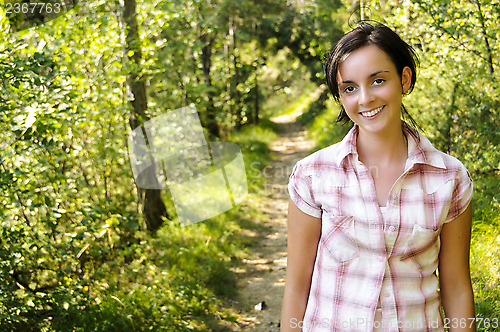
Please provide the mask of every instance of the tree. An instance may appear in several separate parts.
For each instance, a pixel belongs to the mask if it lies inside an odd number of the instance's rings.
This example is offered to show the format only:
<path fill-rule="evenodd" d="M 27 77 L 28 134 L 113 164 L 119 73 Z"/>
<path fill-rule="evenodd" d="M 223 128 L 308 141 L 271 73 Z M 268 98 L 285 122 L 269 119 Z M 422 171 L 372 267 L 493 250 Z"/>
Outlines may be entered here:
<path fill-rule="evenodd" d="M 126 34 L 127 54 L 131 62 L 131 69 L 127 80 L 134 98 L 131 102 L 132 106 L 132 110 L 130 116 L 130 125 L 133 130 L 139 127 L 143 128 L 143 132 L 145 137 L 145 131 L 143 124 L 150 119 L 146 113 L 148 103 L 147 98 L 146 86 L 144 79 L 141 75 L 141 62 L 142 56 L 141 43 L 139 35 L 139 28 L 136 17 L 136 0 L 124 0 L 124 6 L 123 17 L 126 28 Z M 145 189 L 138 187 L 138 191 L 142 202 L 144 218 L 148 229 L 152 232 L 156 232 L 163 222 L 163 218 L 169 218 L 167 211 L 161 195 L 161 190 L 155 189 Z M 153 162 L 151 167 L 155 167 Z"/>

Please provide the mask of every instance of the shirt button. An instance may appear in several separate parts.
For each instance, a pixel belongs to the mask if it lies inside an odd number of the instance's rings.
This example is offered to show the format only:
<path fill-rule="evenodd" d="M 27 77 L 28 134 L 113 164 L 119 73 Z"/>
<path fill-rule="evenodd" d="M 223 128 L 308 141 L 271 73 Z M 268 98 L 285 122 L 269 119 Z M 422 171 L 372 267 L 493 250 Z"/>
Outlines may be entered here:
<path fill-rule="evenodd" d="M 390 295 L 390 293 L 388 292 L 384 292 L 384 297 L 389 297 Z"/>
<path fill-rule="evenodd" d="M 396 227 L 394 226 L 390 226 L 389 229 L 392 233 L 393 232 L 396 230 Z"/>

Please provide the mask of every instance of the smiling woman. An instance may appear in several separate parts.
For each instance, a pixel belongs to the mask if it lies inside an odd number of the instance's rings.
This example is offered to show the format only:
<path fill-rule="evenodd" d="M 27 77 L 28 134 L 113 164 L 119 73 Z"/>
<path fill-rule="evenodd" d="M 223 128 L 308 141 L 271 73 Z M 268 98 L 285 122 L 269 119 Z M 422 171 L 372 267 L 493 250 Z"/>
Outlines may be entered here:
<path fill-rule="evenodd" d="M 383 56 L 389 59 L 391 63 L 399 77 L 401 82 L 403 74 L 410 74 L 409 78 L 408 87 L 405 89 L 401 86 L 403 94 L 407 94 L 412 91 L 417 79 L 417 68 L 419 61 L 412 47 L 401 40 L 393 30 L 380 28 L 373 30 L 371 25 L 364 24 L 349 33 L 349 38 L 344 38 L 337 43 L 330 51 L 325 60 L 325 67 L 326 81 L 333 97 L 337 102 L 341 103 L 340 95 L 343 90 L 339 89 L 339 84 L 344 83 L 336 77 L 340 71 L 340 65 L 355 51 L 367 46 L 376 46 L 378 50 L 383 51 Z M 408 112 L 403 104 L 401 104 L 402 117 L 414 127 L 418 129 L 419 127 L 416 122 Z M 351 120 L 345 111 L 344 105 L 340 104 L 342 109 L 336 122 L 351 122 Z M 418 139 L 417 133 L 409 126 L 403 123 L 409 134 Z M 404 73 L 407 66 L 410 73 Z M 371 72 L 375 76 L 381 72 Z M 379 80 L 375 84 L 383 83 Z"/>
<path fill-rule="evenodd" d="M 432 331 L 444 331 L 441 303 L 448 319 L 466 320 L 474 318 L 474 305 L 469 268 L 472 183 L 469 173 L 460 161 L 435 149 L 428 140 L 400 117 L 407 118 L 414 123 L 401 102 L 403 95 L 410 92 L 415 84 L 417 59 L 411 47 L 389 28 L 362 23 L 359 27 L 343 36 L 327 56 L 325 70 L 328 85 L 333 96 L 343 107 L 339 120 L 349 119 L 355 124 L 344 139 L 297 162 L 289 181 L 288 249 L 286 282 L 282 310 L 282 332 L 297 329 L 304 331 Z"/>
<path fill-rule="evenodd" d="M 388 133 L 392 129 L 396 131 L 401 135 L 400 124 L 400 113 L 402 101 L 402 93 L 408 92 L 411 82 L 412 71 L 408 66 L 404 67 L 400 77 L 395 66 L 389 57 L 375 45 L 368 45 L 357 50 L 348 55 L 340 66 L 337 79 L 339 83 L 340 99 L 349 118 L 360 126 L 360 131 L 367 131 L 366 134 L 380 132 Z"/>

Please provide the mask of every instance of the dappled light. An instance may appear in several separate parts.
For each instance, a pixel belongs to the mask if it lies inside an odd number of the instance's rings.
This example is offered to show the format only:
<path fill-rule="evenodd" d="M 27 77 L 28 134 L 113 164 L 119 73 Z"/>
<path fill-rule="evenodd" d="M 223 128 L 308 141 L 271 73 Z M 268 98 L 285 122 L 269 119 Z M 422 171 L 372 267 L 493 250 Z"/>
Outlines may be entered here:
<path fill-rule="evenodd" d="M 420 60 L 415 88 L 402 102 L 435 147 L 462 161 L 474 181 L 471 269 L 477 317 L 483 320 L 477 331 L 490 331 L 495 317 L 500 327 L 500 105 L 499 65 L 500 9 L 498 1 L 362 1 L 363 13 L 359 1 L 337 0 L 161 0 L 86 1 L 58 0 L 35 2 L 7 0 L 0 2 L 0 292 L 0 331 L 279 331 L 287 258 L 288 179 L 297 161 L 318 150 L 340 141 L 351 127 L 337 122 L 341 108 L 331 97 L 326 84 L 323 59 L 332 45 L 359 22 L 361 17 L 388 25 L 413 46 Z"/>

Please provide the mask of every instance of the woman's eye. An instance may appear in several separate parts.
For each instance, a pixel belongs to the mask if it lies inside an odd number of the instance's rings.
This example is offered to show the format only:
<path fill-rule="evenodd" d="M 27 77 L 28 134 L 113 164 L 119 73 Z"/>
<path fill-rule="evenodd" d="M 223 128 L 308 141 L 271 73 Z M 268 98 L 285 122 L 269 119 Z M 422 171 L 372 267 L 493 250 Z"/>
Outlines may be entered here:
<path fill-rule="evenodd" d="M 355 87 L 351 86 L 348 86 L 344 88 L 344 92 L 347 93 L 351 93 L 355 91 Z"/>
<path fill-rule="evenodd" d="M 380 85 L 384 83 L 385 81 L 384 79 L 380 78 L 376 79 L 375 79 L 373 83 L 375 85 Z"/>

